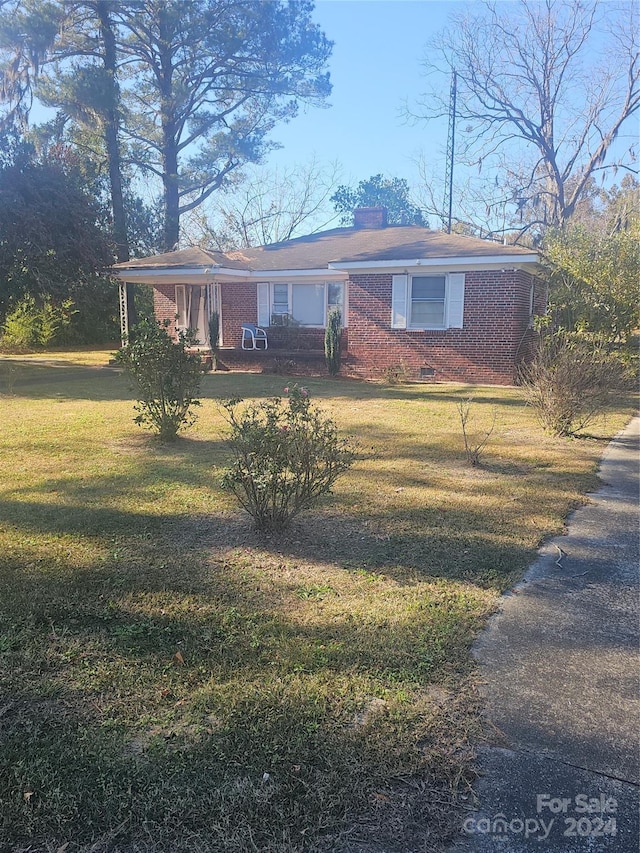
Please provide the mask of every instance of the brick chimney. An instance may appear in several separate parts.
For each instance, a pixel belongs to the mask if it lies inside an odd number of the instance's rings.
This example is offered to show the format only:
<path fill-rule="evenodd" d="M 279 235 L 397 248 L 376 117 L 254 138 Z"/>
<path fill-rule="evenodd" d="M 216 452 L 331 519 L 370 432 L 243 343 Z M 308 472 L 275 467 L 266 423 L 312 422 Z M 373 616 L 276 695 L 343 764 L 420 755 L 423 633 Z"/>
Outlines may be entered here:
<path fill-rule="evenodd" d="M 388 222 L 387 209 L 384 207 L 362 207 L 353 210 L 354 220 L 354 227 L 357 229 L 381 229 L 387 227 Z"/>

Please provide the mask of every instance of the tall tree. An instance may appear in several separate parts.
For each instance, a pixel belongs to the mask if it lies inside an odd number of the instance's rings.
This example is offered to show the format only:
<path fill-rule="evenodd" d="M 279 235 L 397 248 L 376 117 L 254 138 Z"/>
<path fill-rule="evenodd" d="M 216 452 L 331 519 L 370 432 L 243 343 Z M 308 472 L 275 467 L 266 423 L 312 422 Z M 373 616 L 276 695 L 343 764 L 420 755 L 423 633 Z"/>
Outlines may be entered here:
<path fill-rule="evenodd" d="M 164 200 L 164 248 L 172 248 L 178 242 L 180 216 L 198 207 L 246 162 L 257 162 L 272 145 L 266 138 L 278 121 L 287 121 L 295 115 L 300 101 L 321 105 L 331 89 L 325 67 L 332 45 L 311 19 L 311 1 L 192 0 L 189 4 L 172 0 L 7 0 L 0 16 L 0 54 L 6 103 L 21 103 L 11 114 L 25 116 L 33 92 L 84 133 L 80 141 L 77 129 L 69 137 L 87 148 L 97 139 L 109 172 L 113 227 L 119 261 L 129 256 L 123 163 L 133 167 L 138 177 L 157 177 Z M 38 74 L 45 53 L 46 73 Z"/>
<path fill-rule="evenodd" d="M 120 106 L 116 31 L 112 16 L 114 8 L 121 5 L 113 0 L 86 0 L 82 2 L 53 2 L 49 0 L 14 0 L 7 3 L 0 19 L 0 47 L 5 57 L 2 74 L 5 101 L 14 106 L 8 113 L 7 120 L 27 122 L 34 91 L 43 103 L 58 110 L 58 120 L 53 124 L 59 132 L 69 119 L 80 128 L 83 148 L 89 147 L 94 160 L 107 160 L 113 236 L 117 262 L 127 261 L 130 256 L 123 178 L 120 133 Z M 126 286 L 128 314 L 132 324 L 137 320 L 132 287 Z M 72 139 L 79 141 L 77 129 Z"/>
<path fill-rule="evenodd" d="M 60 5 L 44 0 L 34 0 L 26 3 L 21 0 L 0 0 L 0 105 L 4 108 L 0 118 L 0 131 L 15 128 L 24 129 L 28 124 L 28 118 L 33 102 L 33 79 L 47 55 L 59 29 L 61 13 Z"/>
<path fill-rule="evenodd" d="M 116 13 L 123 35 L 122 46 L 131 78 L 122 91 L 129 109 L 126 131 L 134 147 L 136 166 L 163 181 L 166 251 L 178 244 L 180 217 L 200 205 L 246 162 L 258 162 L 271 145 L 266 137 L 279 121 L 287 121 L 296 115 L 299 100 L 321 105 L 331 90 L 325 67 L 332 45 L 311 19 L 313 4 L 307 0 L 283 3 L 278 0 L 194 0 L 187 5 L 179 0 L 143 0 L 131 8 L 123 7 Z"/>
<path fill-rule="evenodd" d="M 416 113 L 425 120 L 448 114 L 448 95 L 439 88 L 455 68 L 458 82 L 457 105 L 458 145 L 458 160 L 485 170 L 490 166 L 499 168 L 496 204 L 509 204 L 519 213 L 524 227 L 561 226 L 570 220 L 591 178 L 604 171 L 630 167 L 632 156 L 622 142 L 623 128 L 640 107 L 640 64 L 637 35 L 637 5 L 567 0 L 522 0 L 510 4 L 487 2 L 472 4 L 466 11 L 453 14 L 450 26 L 428 44 L 425 67 L 433 82 Z"/>
<path fill-rule="evenodd" d="M 47 299 L 58 305 L 72 299 L 79 312 L 76 321 L 89 336 L 107 318 L 112 318 L 116 310 L 115 289 L 101 274 L 113 261 L 110 242 L 100 224 L 101 214 L 95 202 L 84 189 L 82 176 L 66 150 L 50 150 L 46 160 L 38 160 L 27 145 L 6 145 L 6 138 L 1 140 L 10 153 L 0 159 L 0 280 L 3 284 L 0 294 L 0 320 L 26 295 L 40 305 Z"/>
<path fill-rule="evenodd" d="M 57 109 L 61 118 L 71 121 L 84 130 L 83 142 L 91 148 L 91 135 L 98 142 L 93 145 L 92 155 L 98 160 L 105 160 L 108 171 L 115 246 L 117 261 L 127 261 L 130 255 L 127 234 L 120 133 L 121 117 L 117 31 L 112 12 L 123 5 L 115 0 L 74 0 L 64 3 L 50 4 L 58 10 L 59 25 L 57 34 L 49 48 L 44 68 L 36 86 L 37 97 L 47 105 Z M 29 0 L 30 16 L 25 22 L 27 32 L 32 31 L 41 12 L 41 0 Z"/>
<path fill-rule="evenodd" d="M 331 198 L 335 209 L 341 216 L 341 224 L 346 225 L 353 224 L 353 209 L 360 207 L 372 207 L 381 206 L 387 208 L 388 220 L 389 224 L 396 224 L 407 225 L 412 224 L 421 225 L 425 224 L 420 208 L 411 201 L 409 184 L 404 178 L 385 178 L 381 173 L 364 180 L 360 181 L 355 188 L 344 185 L 340 186 Z"/>

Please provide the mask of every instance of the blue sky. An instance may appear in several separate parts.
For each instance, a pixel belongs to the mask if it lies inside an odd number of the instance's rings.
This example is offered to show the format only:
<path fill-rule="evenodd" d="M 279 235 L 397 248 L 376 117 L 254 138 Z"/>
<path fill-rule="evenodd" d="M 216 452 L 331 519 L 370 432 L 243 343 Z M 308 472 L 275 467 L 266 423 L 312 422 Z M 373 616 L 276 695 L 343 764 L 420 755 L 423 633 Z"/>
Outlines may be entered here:
<path fill-rule="evenodd" d="M 318 0 L 314 16 L 328 37 L 335 42 L 330 68 L 333 88 L 329 109 L 308 109 L 288 125 L 276 128 L 272 137 L 284 146 L 269 157 L 269 165 L 289 165 L 308 161 L 314 153 L 320 161 L 338 161 L 343 165 L 343 181 L 351 184 L 380 172 L 390 177 L 405 177 L 411 183 L 418 179 L 414 159 L 423 151 L 431 161 L 441 160 L 443 170 L 447 130 L 446 121 L 439 126 L 409 125 L 401 116 L 403 100 L 415 101 L 422 88 L 421 62 L 427 40 L 446 24 L 448 13 L 463 4 L 450 0 Z"/>
<path fill-rule="evenodd" d="M 265 164 L 269 168 L 303 166 L 315 158 L 320 164 L 339 163 L 341 167 L 339 181 L 352 186 L 378 173 L 391 177 L 405 177 L 420 199 L 425 192 L 416 161 L 421 155 L 428 165 L 431 183 L 438 197 L 443 191 L 447 129 L 447 119 L 425 123 L 409 123 L 403 116 L 403 104 L 414 105 L 426 87 L 422 65 L 429 40 L 446 26 L 450 15 L 469 5 L 463 0 L 316 0 L 313 17 L 335 45 L 329 64 L 333 88 L 327 108 L 302 108 L 299 116 L 288 124 L 276 126 L 270 138 L 282 146 L 267 157 Z M 638 121 L 627 123 L 623 137 L 616 142 L 616 147 L 627 147 L 631 137 L 638 139 Z M 459 163 L 456 168 L 458 183 L 464 176 L 464 170 Z M 497 0 L 507 12 L 511 0 Z M 594 65 L 601 59 L 596 48 L 592 58 Z"/>
<path fill-rule="evenodd" d="M 402 116 L 403 103 L 415 104 L 426 87 L 422 65 L 429 40 L 446 26 L 450 15 L 474 4 L 453 0 L 316 0 L 314 18 L 334 44 L 330 67 L 333 89 L 329 108 L 309 109 L 287 125 L 276 127 L 272 135 L 283 147 L 269 156 L 267 166 L 288 166 L 308 162 L 314 154 L 319 161 L 338 161 L 342 166 L 341 182 L 352 185 L 377 173 L 390 177 L 404 177 L 420 197 L 422 184 L 415 160 L 422 154 L 428 165 L 432 184 L 437 195 L 443 191 L 447 134 L 447 119 L 411 125 Z M 638 141 L 639 122 L 631 119 L 612 148 L 620 154 L 633 140 Z M 597 45 L 604 34 L 595 27 L 590 60 L 595 68 L 603 57 L 598 54 Z M 506 12 L 512 4 L 507 0 L 497 0 Z M 607 182 L 621 180 L 621 175 L 608 174 Z M 460 178 L 465 170 L 458 163 L 455 174 Z M 633 0 L 622 0 L 630 5 Z M 443 81 L 446 90 L 449 81 Z"/>

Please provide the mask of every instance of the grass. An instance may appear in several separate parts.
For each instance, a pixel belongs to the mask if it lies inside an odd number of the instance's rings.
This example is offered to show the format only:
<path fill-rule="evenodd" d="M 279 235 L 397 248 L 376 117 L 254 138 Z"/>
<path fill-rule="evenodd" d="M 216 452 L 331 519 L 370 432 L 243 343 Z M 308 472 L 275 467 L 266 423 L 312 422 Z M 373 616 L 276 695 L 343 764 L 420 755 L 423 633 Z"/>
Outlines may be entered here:
<path fill-rule="evenodd" d="M 280 537 L 260 538 L 218 485 L 227 457 L 217 397 L 261 398 L 282 391 L 283 377 L 234 374 L 205 376 L 198 424 L 173 446 L 161 446 L 132 423 L 132 400 L 126 379 L 116 370 L 95 369 L 108 358 L 85 353 L 58 359 L 67 366 L 18 360 L 0 362 L 3 425 L 0 464 L 0 851 L 144 851 L 436 851 L 456 832 L 473 775 L 473 742 L 483 736 L 468 649 L 504 590 L 526 569 L 543 537 L 562 531 L 564 518 L 597 483 L 594 471 L 606 440 L 624 424 L 631 410 L 622 403 L 591 438 L 579 441 L 555 440 L 542 434 L 515 389 L 450 386 L 383 386 L 337 380 L 306 380 L 312 396 L 361 445 L 361 458 L 328 501 Z M 456 402 L 473 395 L 471 427 L 482 431 L 497 410 L 497 423 L 478 468 L 466 466 Z"/>
<path fill-rule="evenodd" d="M 51 365 L 72 366 L 107 366 L 114 354 L 114 350 L 120 345 L 114 343 L 113 346 L 100 349 L 93 347 L 80 347 L 70 350 L 66 348 L 41 349 L 23 353 L 4 351 L 0 348 L 0 359 L 4 368 L 11 363 L 22 363 L 31 364 L 41 362 Z"/>

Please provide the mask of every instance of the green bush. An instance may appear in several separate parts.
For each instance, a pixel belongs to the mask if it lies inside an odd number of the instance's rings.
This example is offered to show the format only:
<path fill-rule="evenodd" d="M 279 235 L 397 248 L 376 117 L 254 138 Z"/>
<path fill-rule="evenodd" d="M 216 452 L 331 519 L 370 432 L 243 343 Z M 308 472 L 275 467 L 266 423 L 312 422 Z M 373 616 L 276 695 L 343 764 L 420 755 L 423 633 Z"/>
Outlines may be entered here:
<path fill-rule="evenodd" d="M 334 308 L 329 312 L 324 343 L 325 351 L 325 359 L 328 371 L 331 376 L 335 376 L 339 373 L 341 365 L 341 354 L 342 322 L 341 313 L 339 308 Z"/>
<path fill-rule="evenodd" d="M 596 340 L 562 330 L 556 332 L 543 334 L 536 354 L 532 362 L 522 369 L 520 380 L 526 400 L 533 408 L 544 429 L 557 436 L 572 436 L 585 429 L 594 419 L 605 411 L 613 394 L 625 385 L 624 372 L 620 361 L 608 351 L 604 344 Z"/>
<path fill-rule="evenodd" d="M 218 312 L 213 312 L 209 320 L 209 334 L 210 346 L 212 357 L 212 370 L 216 371 L 220 348 L 220 316 Z"/>
<path fill-rule="evenodd" d="M 252 517 L 258 530 L 270 532 L 283 530 L 297 514 L 315 505 L 320 497 L 330 492 L 334 482 L 352 465 L 354 453 L 347 440 L 339 438 L 335 422 L 323 417 L 319 409 L 311 406 L 306 388 L 284 389 L 289 395 L 286 400 L 276 397 L 263 403 L 240 408 L 241 400 L 231 400 L 224 404 L 231 430 L 228 441 L 235 461 L 224 477 L 222 485 L 234 494 L 240 504 Z"/>
<path fill-rule="evenodd" d="M 2 332 L 2 343 L 4 347 L 33 348 L 50 346 L 65 342 L 65 336 L 72 322 L 75 311 L 72 300 L 66 300 L 56 305 L 49 297 L 39 304 L 33 296 L 29 295 L 24 297 L 6 317 Z"/>
<path fill-rule="evenodd" d="M 137 398 L 135 422 L 154 430 L 162 441 L 174 441 L 180 428 L 191 425 L 195 420 L 193 408 L 201 404 L 197 398 L 202 372 L 200 356 L 187 351 L 188 347 L 194 344 L 194 337 L 189 333 L 179 333 L 175 343 L 167 330 L 170 323 L 166 320 L 162 326 L 152 320 L 143 320 L 132 329 L 131 339 L 116 355 L 117 362 L 123 366 L 134 380 Z"/>

